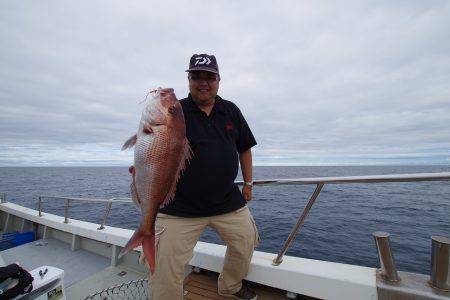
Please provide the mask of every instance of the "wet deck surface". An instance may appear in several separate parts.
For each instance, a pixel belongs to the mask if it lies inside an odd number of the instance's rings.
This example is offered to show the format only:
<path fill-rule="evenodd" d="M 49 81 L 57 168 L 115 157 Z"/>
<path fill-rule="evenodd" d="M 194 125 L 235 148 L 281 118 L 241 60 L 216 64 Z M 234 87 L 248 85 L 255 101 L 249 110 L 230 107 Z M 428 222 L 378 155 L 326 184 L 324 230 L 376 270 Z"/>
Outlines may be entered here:
<path fill-rule="evenodd" d="M 64 270 L 64 276 L 65 286 L 68 287 L 110 266 L 110 260 L 102 256 L 81 249 L 73 252 L 70 245 L 55 239 L 49 238 L 40 246 L 36 241 L 2 251 L 1 254 L 6 265 L 13 263 L 17 263 L 25 269 L 29 271 L 45 265 L 53 266 Z"/>
<path fill-rule="evenodd" d="M 217 294 L 217 278 L 218 274 L 204 270 L 199 273 L 192 273 L 185 279 L 184 286 L 185 293 L 184 300 L 208 300 L 212 299 L 217 300 L 228 300 L 232 298 L 221 296 Z M 258 300 L 283 300 L 288 299 L 285 295 L 285 291 L 253 283 L 245 283 L 256 292 L 258 296 Z"/>

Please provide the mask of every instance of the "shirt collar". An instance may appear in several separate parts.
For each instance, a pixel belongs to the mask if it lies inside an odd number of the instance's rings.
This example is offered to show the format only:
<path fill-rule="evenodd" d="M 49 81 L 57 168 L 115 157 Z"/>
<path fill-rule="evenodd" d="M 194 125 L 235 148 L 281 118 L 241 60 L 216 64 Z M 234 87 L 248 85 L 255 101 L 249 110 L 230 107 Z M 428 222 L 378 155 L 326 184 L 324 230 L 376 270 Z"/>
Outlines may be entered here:
<path fill-rule="evenodd" d="M 226 109 L 224 103 L 224 101 L 220 96 L 216 95 L 215 100 L 215 101 L 211 114 L 218 112 L 225 114 L 226 114 Z M 189 111 L 202 111 L 196 104 L 193 99 L 190 93 L 188 96 L 188 101 Z"/>

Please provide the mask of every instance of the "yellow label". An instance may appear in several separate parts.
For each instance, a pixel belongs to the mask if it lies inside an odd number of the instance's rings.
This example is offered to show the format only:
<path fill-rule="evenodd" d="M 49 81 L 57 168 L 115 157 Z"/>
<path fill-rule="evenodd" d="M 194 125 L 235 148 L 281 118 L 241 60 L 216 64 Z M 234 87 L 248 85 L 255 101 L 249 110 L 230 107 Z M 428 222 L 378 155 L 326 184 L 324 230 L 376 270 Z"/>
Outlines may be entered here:
<path fill-rule="evenodd" d="M 62 287 L 60 286 L 57 287 L 47 293 L 48 300 L 57 300 L 62 298 L 63 296 Z"/>

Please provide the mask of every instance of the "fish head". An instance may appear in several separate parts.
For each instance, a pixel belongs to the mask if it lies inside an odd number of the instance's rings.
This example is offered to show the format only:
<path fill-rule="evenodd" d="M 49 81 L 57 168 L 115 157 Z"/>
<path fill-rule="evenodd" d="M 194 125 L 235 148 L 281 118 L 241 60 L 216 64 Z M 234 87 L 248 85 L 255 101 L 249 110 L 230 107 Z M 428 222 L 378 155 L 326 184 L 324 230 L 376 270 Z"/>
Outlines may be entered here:
<path fill-rule="evenodd" d="M 174 114 L 178 108 L 181 108 L 181 106 L 175 95 L 174 90 L 171 88 L 165 88 L 159 90 L 159 96 L 160 104 L 163 110 L 163 113 L 168 117 Z"/>
<path fill-rule="evenodd" d="M 154 94 L 151 100 L 147 103 L 142 116 L 144 121 L 149 124 L 153 126 L 161 126 L 159 125 L 174 126 L 181 123 L 185 124 L 184 123 L 184 118 L 181 105 L 179 101 L 178 101 L 172 88 L 158 88 L 158 90 L 154 91 Z"/>
<path fill-rule="evenodd" d="M 183 114 L 182 107 L 175 94 L 173 88 L 165 88 L 159 90 L 159 98 L 161 110 L 165 117 L 168 126 L 172 126 L 183 125 L 184 127 L 184 118 Z"/>

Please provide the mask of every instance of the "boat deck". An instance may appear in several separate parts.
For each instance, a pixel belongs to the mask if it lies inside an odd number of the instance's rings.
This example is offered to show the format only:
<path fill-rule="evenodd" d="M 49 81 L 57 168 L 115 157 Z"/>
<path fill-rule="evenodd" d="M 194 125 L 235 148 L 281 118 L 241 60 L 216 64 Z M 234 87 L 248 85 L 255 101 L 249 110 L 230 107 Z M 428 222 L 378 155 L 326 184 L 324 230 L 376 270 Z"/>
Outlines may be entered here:
<path fill-rule="evenodd" d="M 42 240 L 29 243 L 0 252 L 5 264 L 17 263 L 28 271 L 38 268 L 44 265 L 54 266 L 60 269 L 64 270 L 64 281 L 68 299 L 79 299 L 103 289 L 129 281 L 144 278 L 146 275 L 128 267 L 120 265 L 116 267 L 110 265 L 110 259 L 100 255 L 81 249 L 72 252 L 70 245 L 56 239 L 50 238 L 44 241 Z"/>
<path fill-rule="evenodd" d="M 65 286 L 68 287 L 110 266 L 110 260 L 107 258 L 82 249 L 75 251 L 71 251 L 71 245 L 58 240 L 50 238 L 41 243 L 33 242 L 9 249 L 1 252 L 5 264 L 17 263 L 25 269 L 30 270 L 46 265 L 53 266 L 58 268 L 64 270 L 64 276 Z"/>
<path fill-rule="evenodd" d="M 199 273 L 192 272 L 185 280 L 184 285 L 185 294 L 184 299 L 187 300 L 229 300 L 230 298 L 221 296 L 217 294 L 217 280 L 218 274 L 213 272 L 203 270 Z M 286 292 L 278 289 L 251 282 L 246 282 L 246 284 L 256 292 L 258 296 L 258 300 L 281 300 L 290 299 L 286 297 Z M 315 298 L 300 295 L 294 299 L 313 300 L 317 298 Z"/>
<path fill-rule="evenodd" d="M 44 240 L 32 242 L 0 252 L 5 264 L 15 263 L 16 262 L 27 270 L 31 270 L 44 265 L 50 265 L 64 270 L 64 277 L 66 290 L 68 299 L 79 299 L 96 292 L 116 285 L 138 279 L 144 278 L 148 275 L 123 265 L 111 266 L 109 259 L 100 255 L 81 249 L 72 252 L 70 245 L 56 239 L 51 238 Z M 220 300 L 230 299 L 217 294 L 217 280 L 218 274 L 210 271 L 203 270 L 199 273 L 193 272 L 186 277 L 184 284 L 185 295 L 183 299 L 190 300 Z M 288 299 L 285 294 L 285 291 L 250 282 L 246 282 L 250 287 L 256 291 L 260 300 L 281 300 Z M 313 298 L 296 298 L 299 299 L 315 299 Z"/>

